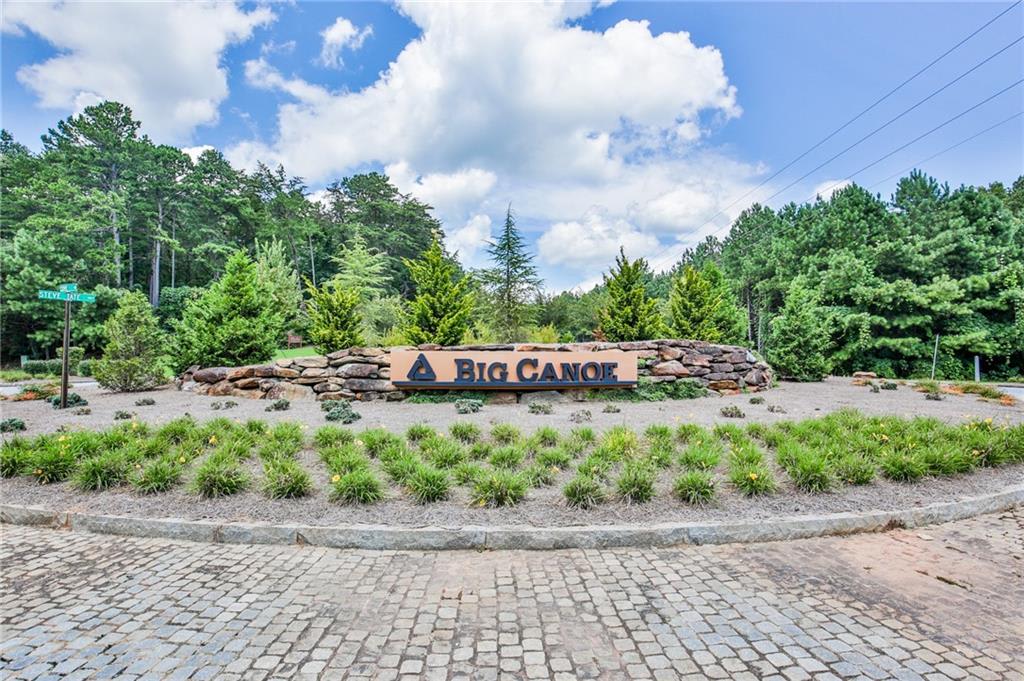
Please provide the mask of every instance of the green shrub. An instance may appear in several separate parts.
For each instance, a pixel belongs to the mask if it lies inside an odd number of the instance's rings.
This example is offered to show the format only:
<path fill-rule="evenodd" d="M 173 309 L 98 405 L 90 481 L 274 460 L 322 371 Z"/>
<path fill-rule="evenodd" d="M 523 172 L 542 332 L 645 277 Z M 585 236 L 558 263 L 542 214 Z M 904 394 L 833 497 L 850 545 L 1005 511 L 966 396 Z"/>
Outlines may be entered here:
<path fill-rule="evenodd" d="M 646 503 L 654 497 L 654 486 L 656 475 L 653 468 L 645 462 L 635 461 L 627 461 L 616 483 L 617 493 L 622 500 L 628 503 Z"/>
<path fill-rule="evenodd" d="M 172 455 L 162 457 L 146 462 L 130 479 L 132 485 L 136 491 L 142 494 L 153 494 L 165 491 L 169 489 L 180 482 L 182 475 L 182 468 Z"/>
<path fill-rule="evenodd" d="M 833 477 L 829 465 L 823 456 L 805 449 L 797 454 L 787 470 L 795 485 L 803 491 L 814 493 L 820 493 L 828 491 L 833 485 Z"/>
<path fill-rule="evenodd" d="M 358 438 L 365 450 L 371 457 L 376 458 L 386 449 L 395 445 L 403 445 L 402 439 L 396 435 L 382 428 L 375 428 L 362 431 Z"/>
<path fill-rule="evenodd" d="M 90 359 L 82 359 L 77 365 L 75 374 L 81 377 L 93 377 L 94 373 L 96 360 Z"/>
<path fill-rule="evenodd" d="M 730 472 L 730 481 L 741 493 L 747 496 L 770 494 L 776 490 L 777 486 L 771 473 L 767 468 L 760 464 L 752 465 L 747 464 L 732 466 Z"/>
<path fill-rule="evenodd" d="M 265 407 L 265 411 L 269 412 L 274 411 L 286 411 L 290 409 L 290 401 L 286 399 L 277 399 L 269 404 Z"/>
<path fill-rule="evenodd" d="M 88 405 L 88 401 L 75 392 L 68 392 L 66 402 L 67 408 L 79 407 Z M 47 400 L 55 410 L 60 408 L 60 397 L 59 394 L 47 398 Z"/>
<path fill-rule="evenodd" d="M 621 408 L 616 405 L 612 404 L 606 404 L 602 410 L 602 413 L 621 413 Z"/>
<path fill-rule="evenodd" d="M 31 448 L 27 441 L 16 437 L 11 440 L 3 443 L 0 447 L 0 477 L 7 478 L 14 477 L 27 473 L 31 462 Z"/>
<path fill-rule="evenodd" d="M 451 425 L 448 432 L 455 438 L 462 442 L 469 444 L 477 442 L 481 436 L 481 430 L 476 424 L 465 422 L 456 422 Z"/>
<path fill-rule="evenodd" d="M 882 474 L 888 479 L 899 482 L 912 482 L 918 480 L 927 474 L 928 469 L 921 457 L 916 454 L 898 451 L 891 451 L 882 456 L 880 463 Z"/>
<path fill-rule="evenodd" d="M 197 469 L 192 484 L 192 489 L 195 493 L 204 498 L 213 498 L 235 494 L 246 488 L 250 481 L 249 475 L 241 466 L 234 457 L 223 455 L 213 454 L 201 463 Z"/>
<path fill-rule="evenodd" d="M 518 441 L 521 437 L 520 431 L 514 425 L 501 423 L 494 425 L 491 431 L 491 436 L 494 441 L 500 444 L 510 444 Z"/>
<path fill-rule="evenodd" d="M 115 410 L 113 417 L 114 420 L 129 420 L 133 419 L 135 415 L 131 412 L 124 410 Z"/>
<path fill-rule="evenodd" d="M 330 497 L 333 501 L 349 504 L 365 504 L 376 503 L 384 498 L 384 488 L 379 479 L 369 469 L 357 469 L 343 475 L 335 475 L 332 479 L 332 491 Z"/>
<path fill-rule="evenodd" d="M 353 433 L 346 429 L 330 425 L 319 427 L 314 435 L 313 442 L 317 449 L 321 449 L 346 444 L 350 444 L 355 441 L 355 437 Z"/>
<path fill-rule="evenodd" d="M 6 433 L 13 432 L 25 431 L 26 427 L 23 419 L 13 418 L 7 418 L 0 421 L 0 432 Z"/>
<path fill-rule="evenodd" d="M 807 381 L 818 381 L 828 374 L 830 363 L 827 352 L 831 344 L 829 323 L 831 318 L 820 304 L 817 290 L 809 286 L 803 277 L 798 277 L 791 282 L 785 295 L 783 307 L 770 325 L 767 359 L 781 377 Z"/>
<path fill-rule="evenodd" d="M 136 400 L 134 404 L 139 407 L 144 406 L 152 406 L 156 404 L 155 400 L 152 398 L 141 398 Z"/>
<path fill-rule="evenodd" d="M 749 398 L 749 403 L 753 405 L 759 405 L 764 404 L 766 400 L 763 396 L 756 396 Z"/>
<path fill-rule="evenodd" d="M 436 436 L 434 429 L 428 425 L 420 423 L 409 427 L 406 432 L 406 439 L 411 443 L 416 443 L 430 437 Z"/>
<path fill-rule="evenodd" d="M 354 470 L 367 469 L 371 466 L 367 456 L 352 445 L 341 445 L 324 448 L 320 453 L 321 459 L 332 474 L 344 475 Z"/>
<path fill-rule="evenodd" d="M 383 460 L 381 465 L 384 472 L 391 480 L 397 484 L 406 485 L 409 480 L 419 469 L 423 465 L 419 457 L 412 453 L 407 451 L 402 452 L 389 457 L 385 460 Z"/>
<path fill-rule="evenodd" d="M 309 318 L 308 338 L 316 347 L 318 353 L 325 354 L 341 349 L 364 345 L 364 340 L 361 332 L 362 318 L 359 310 L 360 296 L 357 290 L 344 287 L 336 280 L 331 280 L 320 287 L 315 287 L 307 279 L 306 288 L 308 296 L 307 306 Z"/>
<path fill-rule="evenodd" d="M 40 484 L 49 484 L 65 480 L 74 472 L 76 465 L 76 458 L 74 453 L 58 438 L 46 441 L 34 449 L 30 459 L 30 464 L 33 474 Z"/>
<path fill-rule="evenodd" d="M 416 260 L 402 259 L 415 286 L 416 295 L 409 303 L 403 326 L 403 332 L 411 344 L 435 343 L 442 345 L 454 345 L 460 343 L 471 322 L 475 303 L 474 284 L 470 278 L 464 276 L 459 265 L 448 256 L 438 239 L 434 239 Z"/>
<path fill-rule="evenodd" d="M 49 360 L 26 360 L 22 366 L 22 370 L 34 377 L 39 376 L 60 375 L 62 371 L 62 362 L 58 359 L 53 359 Z"/>
<path fill-rule="evenodd" d="M 99 491 L 123 484 L 127 479 L 129 468 L 128 461 L 122 451 L 116 450 L 83 460 L 78 466 L 74 476 L 74 484 L 78 489 L 91 491 Z"/>
<path fill-rule="evenodd" d="M 728 405 L 720 409 L 720 413 L 723 417 L 732 418 L 745 418 L 745 414 L 737 405 Z"/>
<path fill-rule="evenodd" d="M 485 442 L 474 442 L 469 448 L 468 453 L 468 457 L 473 460 L 481 460 L 489 457 L 495 448 L 492 444 Z"/>
<path fill-rule="evenodd" d="M 406 479 L 405 484 L 414 498 L 419 503 L 427 503 L 439 501 L 447 497 L 450 489 L 450 481 L 446 472 L 426 465 L 421 465 Z"/>
<path fill-rule="evenodd" d="M 303 497 L 311 492 L 313 485 L 310 475 L 296 460 L 284 458 L 276 458 L 268 461 L 264 465 L 264 473 L 263 490 L 265 495 L 273 499 L 287 499 Z"/>
<path fill-rule="evenodd" d="M 481 477 L 474 485 L 472 498 L 474 503 L 480 506 L 498 507 L 515 505 L 524 499 L 527 491 L 527 481 L 522 475 L 506 471 L 495 471 Z"/>
<path fill-rule="evenodd" d="M 603 486 L 593 478 L 585 475 L 577 475 L 564 486 L 563 493 L 567 503 L 571 507 L 582 509 L 589 509 L 603 502 L 606 496 Z"/>
<path fill-rule="evenodd" d="M 592 419 L 592 412 L 588 409 L 583 409 L 581 410 L 574 411 L 569 415 L 569 420 L 574 423 L 590 422 Z"/>
<path fill-rule="evenodd" d="M 455 483 L 461 485 L 472 484 L 487 472 L 485 468 L 479 464 L 471 462 L 463 462 L 454 467 L 452 472 Z"/>
<path fill-rule="evenodd" d="M 454 400 L 454 405 L 457 413 L 462 414 L 466 414 L 479 412 L 483 406 L 483 401 L 478 399 L 464 398 Z"/>
<path fill-rule="evenodd" d="M 421 449 L 426 460 L 432 465 L 439 468 L 452 468 L 465 460 L 465 454 L 462 447 L 454 440 L 438 436 L 425 440 Z"/>
<path fill-rule="evenodd" d="M 573 457 L 566 451 L 562 448 L 549 448 L 538 452 L 535 457 L 536 463 L 549 468 L 565 469 L 571 464 Z"/>
<path fill-rule="evenodd" d="M 898 383 L 891 381 L 883 381 L 880 386 L 882 390 L 893 391 L 898 390 Z"/>
<path fill-rule="evenodd" d="M 544 447 L 552 447 L 558 444 L 560 437 L 558 432 L 555 428 L 548 426 L 544 426 L 534 431 L 532 439 Z"/>
<path fill-rule="evenodd" d="M 585 426 L 573 428 L 570 434 L 571 437 L 585 443 L 590 444 L 596 441 L 596 436 L 594 431 L 591 427 Z"/>
<path fill-rule="evenodd" d="M 838 459 L 835 465 L 835 469 L 837 477 L 846 484 L 857 485 L 864 485 L 870 483 L 875 477 L 875 467 L 871 462 L 864 458 L 853 454 L 849 454 Z"/>
<path fill-rule="evenodd" d="M 97 381 L 103 387 L 118 392 L 132 392 L 150 389 L 164 382 L 165 376 L 163 361 L 166 339 L 146 296 L 139 292 L 127 292 L 120 297 L 117 309 L 109 316 L 104 324 L 104 331 L 107 342 L 101 359 L 94 364 L 93 371 Z"/>
<path fill-rule="evenodd" d="M 510 445 L 496 449 L 490 456 L 489 461 L 494 468 L 514 469 L 519 467 L 523 462 L 525 458 L 524 450 L 520 446 Z"/>
<path fill-rule="evenodd" d="M 356 422 L 362 418 L 360 414 L 354 410 L 350 403 L 345 401 L 335 400 L 333 401 L 324 402 L 321 404 L 332 404 L 331 408 L 326 411 L 324 418 L 328 421 L 349 424 Z"/>
<path fill-rule="evenodd" d="M 553 407 L 550 403 L 542 402 L 533 402 L 528 405 L 528 411 L 530 414 L 541 415 L 551 415 L 553 412 Z"/>
<path fill-rule="evenodd" d="M 698 470 L 686 471 L 676 478 L 673 484 L 673 493 L 676 498 L 685 503 L 693 505 L 702 505 L 710 503 L 714 499 L 716 492 L 715 482 L 710 473 Z"/>

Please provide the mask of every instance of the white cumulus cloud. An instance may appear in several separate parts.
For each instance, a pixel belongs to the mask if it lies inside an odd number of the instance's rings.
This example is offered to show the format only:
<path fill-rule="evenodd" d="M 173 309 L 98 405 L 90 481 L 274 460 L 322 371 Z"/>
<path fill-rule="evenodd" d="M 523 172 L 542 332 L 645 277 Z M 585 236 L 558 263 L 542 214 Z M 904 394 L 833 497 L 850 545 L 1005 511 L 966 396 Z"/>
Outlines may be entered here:
<path fill-rule="evenodd" d="M 373 34 L 372 26 L 367 26 L 359 29 L 349 20 L 343 17 L 338 17 L 334 23 L 321 32 L 322 46 L 318 62 L 323 66 L 331 68 L 339 68 L 344 65 L 341 53 L 343 49 L 358 50 L 367 38 Z"/>
<path fill-rule="evenodd" d="M 819 197 L 824 200 L 830 199 L 834 193 L 852 184 L 851 179 L 830 179 L 822 182 L 815 186 L 813 192 L 814 196 Z"/>
<path fill-rule="evenodd" d="M 602 269 L 607 269 L 622 247 L 629 258 L 650 257 L 660 250 L 659 240 L 652 234 L 644 232 L 624 219 L 615 217 L 600 209 L 591 209 L 580 220 L 554 223 L 537 241 L 541 261 L 551 265 L 564 265 L 593 277 Z"/>
<path fill-rule="evenodd" d="M 15 33 L 34 32 L 59 50 L 57 56 L 19 68 L 17 79 L 36 95 L 40 106 L 75 111 L 104 100 L 118 100 L 130 106 L 148 133 L 159 141 L 186 142 L 197 126 L 217 123 L 220 105 L 229 94 L 226 70 L 221 62 L 225 47 L 249 39 L 257 27 L 271 23 L 276 16 L 268 7 L 257 7 L 247 11 L 230 2 L 150 3 L 86 2 L 48 3 L 4 2 L 3 31 Z"/>

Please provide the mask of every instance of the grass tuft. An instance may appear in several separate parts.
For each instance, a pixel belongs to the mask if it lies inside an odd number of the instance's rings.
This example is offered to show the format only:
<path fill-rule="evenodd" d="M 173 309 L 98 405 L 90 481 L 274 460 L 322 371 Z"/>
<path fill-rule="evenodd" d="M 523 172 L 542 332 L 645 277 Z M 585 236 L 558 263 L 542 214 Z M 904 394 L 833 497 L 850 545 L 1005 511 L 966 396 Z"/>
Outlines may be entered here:
<path fill-rule="evenodd" d="M 525 498 L 528 483 L 524 476 L 510 471 L 494 471 L 478 479 L 473 488 L 473 503 L 479 506 L 499 507 L 515 505 Z"/>
<path fill-rule="evenodd" d="M 714 478 L 707 471 L 693 470 L 685 472 L 676 478 L 673 484 L 673 495 L 682 502 L 693 505 L 706 505 L 715 499 L 716 489 Z"/>

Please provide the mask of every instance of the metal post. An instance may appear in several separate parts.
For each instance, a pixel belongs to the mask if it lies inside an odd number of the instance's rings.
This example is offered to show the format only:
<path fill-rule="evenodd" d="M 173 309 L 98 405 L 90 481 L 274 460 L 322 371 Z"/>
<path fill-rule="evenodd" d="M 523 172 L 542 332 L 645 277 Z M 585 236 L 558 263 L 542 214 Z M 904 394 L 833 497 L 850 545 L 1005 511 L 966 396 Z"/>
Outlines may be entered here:
<path fill-rule="evenodd" d="M 981 380 L 980 375 L 981 377 L 980 366 L 980 356 L 975 355 L 974 360 L 974 368 L 975 382 L 980 382 Z"/>
<path fill-rule="evenodd" d="M 936 334 L 936 336 L 933 354 L 933 362 L 931 372 L 931 379 L 934 380 L 935 379 L 935 375 L 937 359 L 937 354 L 940 334 Z"/>
<path fill-rule="evenodd" d="M 61 409 L 67 409 L 67 400 L 69 376 L 70 325 L 70 311 L 71 309 L 70 300 L 65 300 L 64 319 L 62 366 L 60 404 Z"/>

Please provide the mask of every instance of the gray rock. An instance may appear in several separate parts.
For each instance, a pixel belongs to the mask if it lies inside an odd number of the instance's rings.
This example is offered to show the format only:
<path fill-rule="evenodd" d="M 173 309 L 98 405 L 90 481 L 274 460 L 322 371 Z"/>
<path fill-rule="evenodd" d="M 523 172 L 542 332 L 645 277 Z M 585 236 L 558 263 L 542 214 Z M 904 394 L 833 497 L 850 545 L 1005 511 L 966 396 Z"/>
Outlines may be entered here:
<path fill-rule="evenodd" d="M 357 378 L 350 378 L 345 381 L 344 385 L 346 389 L 359 392 L 362 391 L 371 391 L 388 392 L 396 390 L 395 386 L 390 381 L 379 379 Z"/>
<path fill-rule="evenodd" d="M 564 403 L 569 401 L 568 397 L 564 395 L 559 391 L 553 390 L 545 390 L 541 391 L 523 393 L 520 397 L 519 401 L 524 404 L 541 403 Z"/>
<path fill-rule="evenodd" d="M 379 369 L 376 364 L 352 363 L 341 365 L 336 371 L 336 375 L 340 378 L 369 378 L 373 377 L 377 374 Z"/>
<path fill-rule="evenodd" d="M 202 383 L 216 383 L 226 379 L 229 369 L 226 367 L 211 367 L 200 369 L 192 374 L 192 380 Z"/>
<path fill-rule="evenodd" d="M 293 360 L 295 365 L 305 368 L 326 368 L 329 362 L 327 356 L 310 356 L 306 357 L 300 357 Z"/>

